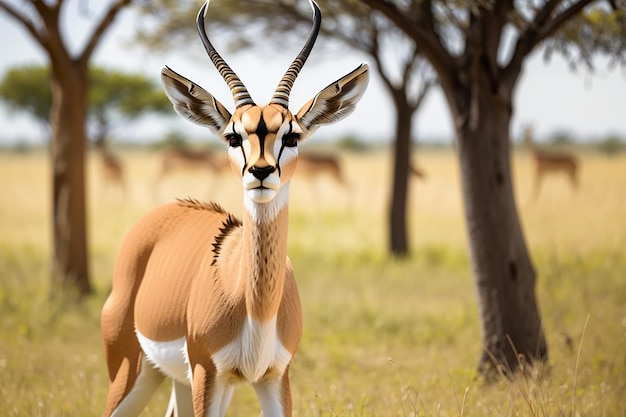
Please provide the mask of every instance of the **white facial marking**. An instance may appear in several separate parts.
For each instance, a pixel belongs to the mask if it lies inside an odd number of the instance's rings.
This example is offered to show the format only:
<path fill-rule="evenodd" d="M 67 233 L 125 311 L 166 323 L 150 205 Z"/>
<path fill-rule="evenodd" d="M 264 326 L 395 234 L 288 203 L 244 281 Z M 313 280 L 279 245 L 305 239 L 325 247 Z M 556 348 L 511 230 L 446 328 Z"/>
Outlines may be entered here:
<path fill-rule="evenodd" d="M 265 203 L 259 203 L 248 197 L 247 193 L 244 193 L 244 208 L 250 215 L 255 223 L 265 223 L 273 221 L 288 203 L 289 195 L 289 183 L 285 183 L 276 193 L 276 197 Z"/>
<path fill-rule="evenodd" d="M 230 160 L 235 162 L 236 166 L 238 166 L 241 171 L 244 167 L 245 161 L 245 153 L 249 153 L 249 142 L 245 141 L 242 145 L 244 147 L 228 147 L 228 157 Z"/>
<path fill-rule="evenodd" d="M 284 146 L 280 155 L 280 159 L 277 163 L 281 166 L 285 166 L 294 159 L 298 156 L 298 146 L 290 147 Z M 278 155 L 282 146 L 282 141 L 277 140 L 274 146 L 276 157 Z"/>

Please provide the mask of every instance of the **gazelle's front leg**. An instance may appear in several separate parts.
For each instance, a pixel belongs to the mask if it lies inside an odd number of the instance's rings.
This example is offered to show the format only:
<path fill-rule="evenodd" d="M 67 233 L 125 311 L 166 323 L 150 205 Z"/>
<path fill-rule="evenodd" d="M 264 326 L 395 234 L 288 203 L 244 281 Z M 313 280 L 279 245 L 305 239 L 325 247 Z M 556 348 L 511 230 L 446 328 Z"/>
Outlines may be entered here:
<path fill-rule="evenodd" d="M 288 366 L 282 376 L 268 378 L 254 384 L 252 384 L 262 407 L 263 417 L 291 417 L 292 413 L 292 405 L 289 378 L 288 375 Z"/>
<path fill-rule="evenodd" d="M 190 367 L 192 375 L 192 392 L 194 415 L 196 417 L 223 417 L 232 397 L 232 387 L 225 383 L 227 382 L 217 377 L 217 370 L 210 356 L 199 347 L 188 344 L 188 351 Z"/>
<path fill-rule="evenodd" d="M 193 405 L 191 400 L 192 396 L 191 391 L 191 387 L 177 381 L 172 381 L 172 388 L 170 400 L 165 416 L 166 417 L 193 417 Z"/>

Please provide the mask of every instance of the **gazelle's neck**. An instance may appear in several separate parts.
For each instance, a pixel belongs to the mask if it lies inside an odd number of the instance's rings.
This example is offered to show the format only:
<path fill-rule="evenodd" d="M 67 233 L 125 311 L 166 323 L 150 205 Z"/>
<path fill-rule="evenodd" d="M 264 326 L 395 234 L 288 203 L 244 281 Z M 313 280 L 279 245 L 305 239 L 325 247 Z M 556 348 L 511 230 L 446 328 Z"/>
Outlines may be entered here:
<path fill-rule="evenodd" d="M 267 203 L 256 203 L 244 197 L 243 231 L 241 269 L 241 273 L 245 283 L 246 304 L 249 315 L 258 320 L 265 321 L 276 316 L 283 291 L 287 252 L 288 216 L 288 183 L 278 191 L 278 195 L 271 201 Z"/>

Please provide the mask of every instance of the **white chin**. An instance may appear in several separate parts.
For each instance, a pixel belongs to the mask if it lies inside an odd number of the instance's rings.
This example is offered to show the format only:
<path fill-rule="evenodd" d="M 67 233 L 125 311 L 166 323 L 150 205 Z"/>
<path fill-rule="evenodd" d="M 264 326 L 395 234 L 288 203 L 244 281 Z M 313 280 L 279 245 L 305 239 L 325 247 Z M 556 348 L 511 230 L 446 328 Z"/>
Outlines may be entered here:
<path fill-rule="evenodd" d="M 256 189 L 251 189 L 246 192 L 247 197 L 251 200 L 256 203 L 266 203 L 272 200 L 277 195 L 277 191 L 272 189 L 266 188 L 254 188 Z"/>

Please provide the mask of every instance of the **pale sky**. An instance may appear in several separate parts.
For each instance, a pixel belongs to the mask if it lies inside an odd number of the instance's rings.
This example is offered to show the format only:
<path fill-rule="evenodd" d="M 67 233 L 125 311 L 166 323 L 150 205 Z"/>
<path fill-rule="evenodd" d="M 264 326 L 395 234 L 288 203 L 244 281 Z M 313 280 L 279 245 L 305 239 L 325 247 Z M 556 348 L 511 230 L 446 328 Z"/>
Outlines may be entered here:
<path fill-rule="evenodd" d="M 515 99 L 515 113 L 512 130 L 514 136 L 518 136 L 523 124 L 530 123 L 535 127 L 536 136 L 540 139 L 558 131 L 563 131 L 582 139 L 598 139 L 612 133 L 626 138 L 626 73 L 619 68 L 609 72 L 600 64 L 598 74 L 591 76 L 572 73 L 561 59 L 555 56 L 550 63 L 544 63 L 539 51 L 527 61 L 517 87 Z M 132 16 L 128 13 L 123 13 L 96 52 L 94 63 L 108 67 L 144 73 L 158 81 L 161 67 L 166 65 L 196 82 L 213 94 L 232 111 L 232 100 L 225 84 L 212 66 L 199 40 L 190 46 L 199 52 L 193 58 L 183 50 L 160 54 L 151 54 L 138 48 L 127 48 L 132 30 Z M 368 90 L 352 115 L 337 124 L 321 128 L 315 136 L 330 139 L 348 134 L 354 134 L 369 140 L 386 140 L 392 136 L 394 117 L 385 91 L 373 70 Z M 296 112 L 302 104 L 327 85 L 356 68 L 360 63 L 369 61 L 368 57 L 348 50 L 340 56 L 320 48 L 314 50 L 295 84 L 291 98 L 291 111 Z M 288 55 L 270 55 L 263 53 L 257 56 L 250 50 L 242 54 L 233 54 L 220 48 L 220 41 L 215 41 L 216 46 L 242 80 L 258 104 L 269 100 L 280 78 L 298 51 L 290 51 Z M 22 29 L 0 11 L 0 77 L 11 67 L 45 62 L 43 53 Z M 438 90 L 431 93 L 416 118 L 414 137 L 421 141 L 439 139 L 449 142 L 452 136 L 451 119 L 442 95 Z M 211 137 L 208 131 L 176 117 L 164 123 L 159 119 L 152 118 L 134 126 L 132 130 L 126 125 L 115 131 L 116 136 L 128 140 L 144 140 L 174 129 L 182 131 L 194 138 Z M 42 136 L 29 118 L 10 113 L 0 104 L 0 141 L 13 141 L 19 138 Z M 85 28 L 91 26 L 88 19 L 72 17 L 71 40 L 78 44 L 84 37 Z"/>

